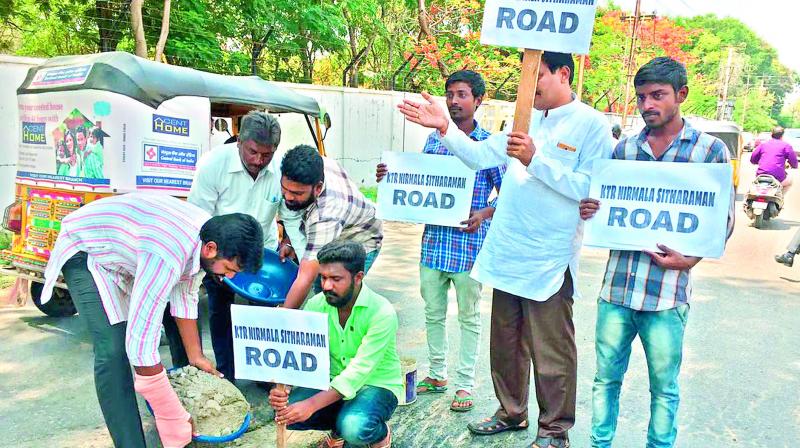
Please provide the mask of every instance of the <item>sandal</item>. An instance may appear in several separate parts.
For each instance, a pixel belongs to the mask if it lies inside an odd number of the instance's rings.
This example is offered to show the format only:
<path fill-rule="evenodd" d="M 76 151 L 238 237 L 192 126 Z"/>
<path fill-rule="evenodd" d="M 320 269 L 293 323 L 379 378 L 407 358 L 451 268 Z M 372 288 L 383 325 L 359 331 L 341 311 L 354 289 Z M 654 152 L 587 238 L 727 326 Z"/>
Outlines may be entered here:
<path fill-rule="evenodd" d="M 497 434 L 506 431 L 511 431 L 524 430 L 528 428 L 528 421 L 524 420 L 517 424 L 508 424 L 497 418 L 497 416 L 492 416 L 476 423 L 471 423 L 467 425 L 468 429 L 474 434 L 479 435 L 488 435 Z"/>
<path fill-rule="evenodd" d="M 530 448 L 570 448 L 570 443 L 567 437 L 538 437 L 533 443 Z"/>
<path fill-rule="evenodd" d="M 440 386 L 436 386 L 426 379 L 417 384 L 417 395 L 420 395 L 436 393 L 444 393 L 447 389 L 447 385 Z M 420 388 L 424 388 L 424 390 L 420 390 Z"/>
<path fill-rule="evenodd" d="M 472 395 L 467 392 L 468 395 L 464 397 L 460 397 L 456 394 L 453 399 L 450 406 L 450 410 L 456 412 L 466 412 L 472 410 L 474 407 L 474 403 Z M 466 406 L 458 406 L 464 403 L 470 403 Z"/>
<path fill-rule="evenodd" d="M 339 437 L 333 433 L 329 433 L 325 435 L 325 439 L 318 444 L 318 448 L 344 448 L 344 439 Z"/>
<path fill-rule="evenodd" d="M 392 443 L 392 439 L 390 426 L 386 423 L 387 431 L 387 435 L 383 440 L 378 442 L 374 444 L 369 445 L 369 448 L 390 448 Z"/>

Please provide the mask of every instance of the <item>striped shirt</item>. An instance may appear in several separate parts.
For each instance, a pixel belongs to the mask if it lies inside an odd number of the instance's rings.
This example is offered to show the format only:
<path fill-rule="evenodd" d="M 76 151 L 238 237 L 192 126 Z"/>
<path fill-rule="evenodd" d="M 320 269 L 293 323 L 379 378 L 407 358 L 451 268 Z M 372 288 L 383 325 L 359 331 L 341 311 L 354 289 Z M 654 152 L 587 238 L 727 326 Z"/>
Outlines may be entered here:
<path fill-rule="evenodd" d="M 667 270 L 655 264 L 647 254 L 639 251 L 625 251 L 611 250 L 599 298 L 611 303 L 642 311 L 658 311 L 671 309 L 686 303 L 690 300 L 692 291 L 691 270 Z M 693 163 L 731 163 L 728 148 L 721 140 L 708 134 L 700 132 L 691 126 L 688 121 L 684 120 L 684 126 L 680 134 L 670 145 L 661 157 L 655 158 L 647 140 L 648 132 L 647 127 L 638 135 L 624 139 L 616 146 L 611 159 Z M 729 237 L 733 229 L 735 200 L 732 196 L 729 210 L 728 231 Z"/>
<path fill-rule="evenodd" d="M 466 233 L 455 227 L 432 225 L 426 225 L 422 236 L 421 253 L 421 264 L 431 269 L 454 273 L 465 272 L 471 270 L 488 231 L 491 220 L 484 220 L 475 233 Z M 505 164 L 497 167 L 477 171 L 471 205 L 471 211 L 477 211 L 489 205 L 494 206 L 496 199 L 490 203 L 489 198 L 493 189 L 499 191 L 504 173 L 506 169 Z M 437 130 L 429 135 L 422 153 L 453 156 L 442 143 Z M 469 136 L 473 141 L 482 141 L 489 137 L 491 133 L 480 127 L 475 120 L 475 128 Z"/>
<path fill-rule="evenodd" d="M 365 251 L 369 253 L 381 247 L 383 236 L 382 221 L 376 218 L 376 212 L 374 204 L 366 199 L 338 162 L 324 156 L 324 185 L 322 191 L 315 201 L 305 210 L 300 227 L 306 238 L 306 248 L 302 259 L 315 260 L 318 252 L 326 244 L 338 239 L 350 240 L 363 244 Z"/>
<path fill-rule="evenodd" d="M 204 275 L 200 265 L 200 228 L 211 217 L 208 213 L 189 203 L 167 196 L 138 193 L 103 198 L 88 204 L 65 217 L 46 269 L 42 303 L 50 299 L 53 286 L 65 262 L 79 252 L 87 253 L 87 266 L 93 277 L 110 324 L 127 321 L 125 345 L 130 362 L 135 366 L 153 366 L 160 362 L 158 351 L 162 318 L 168 303 L 173 316 L 186 319 L 197 319 L 198 288 Z"/>

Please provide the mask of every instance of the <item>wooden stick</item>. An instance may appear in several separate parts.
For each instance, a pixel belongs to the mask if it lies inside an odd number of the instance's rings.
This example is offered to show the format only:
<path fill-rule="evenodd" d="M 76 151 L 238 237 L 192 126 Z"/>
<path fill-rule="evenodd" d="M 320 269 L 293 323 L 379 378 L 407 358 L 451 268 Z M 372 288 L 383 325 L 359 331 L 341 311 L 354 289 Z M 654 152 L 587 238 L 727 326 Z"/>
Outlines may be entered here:
<path fill-rule="evenodd" d="M 581 101 L 584 81 L 584 70 L 585 62 L 587 55 L 579 55 L 578 79 L 577 85 L 576 94 L 578 101 Z"/>
<path fill-rule="evenodd" d="M 542 54 L 542 50 L 525 49 L 522 64 L 514 117 L 513 132 L 529 132 L 532 109 L 534 104 L 535 93 L 538 81 L 539 69 Z"/>
<path fill-rule="evenodd" d="M 276 439 L 277 448 L 286 448 L 286 439 L 287 435 L 286 430 L 286 425 L 282 424 L 278 424 L 277 427 Z M 279 392 L 285 392 L 287 387 L 283 384 L 277 384 L 276 387 Z"/>

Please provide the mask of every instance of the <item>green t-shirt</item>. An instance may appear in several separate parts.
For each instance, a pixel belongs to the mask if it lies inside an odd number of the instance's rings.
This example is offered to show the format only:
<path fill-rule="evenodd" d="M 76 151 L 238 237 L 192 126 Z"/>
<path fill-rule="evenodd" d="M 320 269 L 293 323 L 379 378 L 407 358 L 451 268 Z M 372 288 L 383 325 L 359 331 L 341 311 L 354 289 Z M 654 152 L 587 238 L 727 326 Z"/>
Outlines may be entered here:
<path fill-rule="evenodd" d="M 400 402 L 405 394 L 399 357 L 396 348 L 396 338 L 398 321 L 395 310 L 388 300 L 374 292 L 362 282 L 362 287 L 351 314 L 343 329 L 339 322 L 338 309 L 328 304 L 323 293 L 318 294 L 309 300 L 303 310 L 327 313 L 329 328 L 331 387 L 338 391 L 347 400 L 353 399 L 361 388 L 368 385 L 384 388 L 393 392 Z"/>

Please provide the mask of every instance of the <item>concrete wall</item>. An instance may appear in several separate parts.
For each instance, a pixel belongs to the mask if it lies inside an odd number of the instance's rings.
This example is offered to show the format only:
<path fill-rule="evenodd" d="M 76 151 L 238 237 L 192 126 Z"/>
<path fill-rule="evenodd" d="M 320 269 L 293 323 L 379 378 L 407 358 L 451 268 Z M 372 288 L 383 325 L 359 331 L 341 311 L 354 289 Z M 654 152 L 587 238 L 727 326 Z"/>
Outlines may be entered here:
<path fill-rule="evenodd" d="M 0 55 L 0 118 L 0 169 L 0 212 L 14 200 L 14 184 L 13 180 L 15 176 L 20 132 L 16 95 L 16 90 L 26 76 L 29 68 L 41 63 L 43 59 L 28 58 Z"/>
<path fill-rule="evenodd" d="M 365 185 L 374 185 L 374 171 L 383 151 L 421 152 L 430 130 L 406 121 L 395 107 L 407 98 L 416 101 L 424 101 L 420 95 L 409 93 L 311 85 L 282 83 L 286 87 L 314 98 L 331 115 L 332 125 L 325 140 L 328 155 L 341 161 L 354 180 Z M 300 143 L 313 143 L 304 120 L 295 114 L 283 114 L 280 118 L 283 133 L 281 146 L 284 151 Z M 513 117 L 513 103 L 492 100 L 479 107 L 478 119 L 483 126 L 494 131 L 499 130 L 501 123 Z M 444 97 L 436 99 L 444 106 Z"/>

